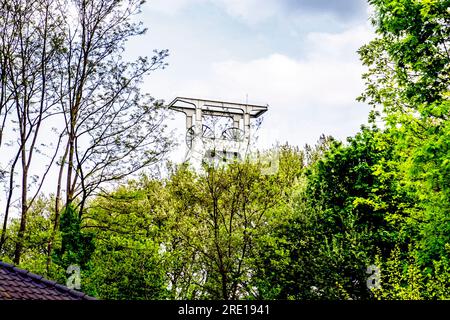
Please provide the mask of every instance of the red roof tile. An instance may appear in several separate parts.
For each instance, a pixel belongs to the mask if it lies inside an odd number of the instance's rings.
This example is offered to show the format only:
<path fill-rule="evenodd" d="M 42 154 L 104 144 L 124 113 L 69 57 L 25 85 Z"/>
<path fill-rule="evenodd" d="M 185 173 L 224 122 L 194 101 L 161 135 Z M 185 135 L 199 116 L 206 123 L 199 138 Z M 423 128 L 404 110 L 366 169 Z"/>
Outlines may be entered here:
<path fill-rule="evenodd" d="M 8 264 L 0 261 L 0 300 L 94 300 L 96 299 L 78 291 L 70 289 L 53 281 L 48 280 L 43 277 L 15 267 L 14 265 Z"/>

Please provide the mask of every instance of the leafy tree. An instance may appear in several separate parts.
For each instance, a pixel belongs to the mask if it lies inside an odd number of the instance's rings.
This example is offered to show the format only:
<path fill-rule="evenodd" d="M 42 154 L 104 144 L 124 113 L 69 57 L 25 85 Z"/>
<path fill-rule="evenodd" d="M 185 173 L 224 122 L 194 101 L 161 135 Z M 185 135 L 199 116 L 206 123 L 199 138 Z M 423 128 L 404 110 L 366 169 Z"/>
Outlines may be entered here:
<path fill-rule="evenodd" d="M 139 180 L 130 182 L 126 185 L 110 193 L 104 193 L 98 197 L 90 204 L 90 209 L 82 222 L 82 233 L 95 234 L 95 249 L 83 274 L 83 285 L 85 290 L 95 296 L 107 299 L 162 299 L 169 296 L 167 271 L 169 264 L 166 257 L 161 251 L 161 244 L 167 236 L 164 231 L 164 226 L 167 220 L 166 193 L 160 181 L 143 176 Z"/>
<path fill-rule="evenodd" d="M 73 206 L 67 206 L 64 211 L 61 217 L 61 224 L 60 228 L 61 234 L 61 247 L 56 250 L 55 257 L 56 262 L 65 269 L 71 265 L 77 265 L 83 268 L 88 264 L 91 255 L 95 247 L 94 240 L 93 242 L 94 235 L 89 232 L 82 232 L 81 227 L 82 227 L 81 220 L 77 211 Z"/>
<path fill-rule="evenodd" d="M 205 165 L 205 173 L 198 175 L 183 167 L 173 174 L 167 185 L 175 211 L 178 215 L 173 224 L 173 232 L 174 240 L 165 244 L 168 251 L 176 251 L 186 260 L 178 272 L 172 275 L 172 286 L 181 292 L 180 298 L 192 298 L 235 299 L 255 295 L 250 285 L 250 281 L 255 271 L 250 259 L 255 253 L 255 241 L 264 231 L 274 209 L 282 199 L 283 183 L 278 176 L 263 176 L 258 165 L 245 162 L 230 164 L 226 167 L 215 168 Z"/>
<path fill-rule="evenodd" d="M 71 0 L 66 3 L 71 9 L 66 12 L 53 8 L 59 0 L 43 0 L 36 5 L 40 11 L 29 22 L 31 2 L 19 2 L 25 7 L 1 5 L 0 27 L 4 32 L 0 37 L 0 119 L 10 119 L 12 109 L 19 111 L 19 146 L 6 176 L 2 170 L 0 176 L 13 190 L 16 164 L 31 157 L 34 137 L 38 137 L 40 113 L 52 116 L 56 105 L 64 121 L 56 136 L 57 148 L 51 161 L 60 156 L 56 195 L 47 198 L 26 192 L 22 197 L 26 215 L 10 221 L 6 212 L 0 243 L 2 259 L 16 262 L 19 242 L 21 266 L 64 282 L 66 269 L 71 263 L 82 267 L 82 289 L 91 295 L 108 299 L 449 299 L 450 245 L 450 69 L 450 0 L 369 0 L 375 10 L 372 18 L 378 37 L 359 50 L 362 61 L 368 68 L 365 91 L 359 99 L 373 106 L 368 125 L 344 143 L 323 135 L 316 146 L 306 146 L 304 150 L 287 145 L 277 148 L 278 170 L 267 176 L 261 163 L 247 160 L 212 166 L 205 164 L 202 172 L 195 172 L 186 164 L 170 167 L 166 178 L 145 176 L 131 180 L 137 172 L 162 158 L 170 145 L 162 124 L 164 109 L 161 103 L 142 93 L 139 87 L 143 76 L 164 65 L 166 50 L 156 52 L 153 58 L 127 62 L 121 57 L 126 39 L 145 32 L 141 25 L 131 23 L 131 17 L 140 10 L 141 1 Z M 45 40 L 33 33 L 24 38 L 27 45 L 15 68 L 9 67 L 17 38 L 12 31 L 41 26 L 46 23 L 49 37 Z M 21 94 L 23 79 L 29 79 L 42 90 L 32 94 L 45 108 L 39 110 Z M 368 289 L 366 268 L 374 264 L 381 269 L 381 287 Z M 127 183 L 108 191 L 102 187 L 127 178 Z M 29 59 L 35 69 L 19 72 Z M 37 119 L 30 124 L 23 124 L 24 117 Z M 0 124 L 0 148 L 3 127 L 6 121 Z M 31 137 L 20 140 L 27 131 Z M 22 172 L 27 179 L 32 173 Z"/>
<path fill-rule="evenodd" d="M 53 264 L 48 272 L 46 266 L 47 246 L 47 242 L 51 234 L 52 226 L 52 220 L 54 213 L 53 209 L 54 199 L 48 198 L 40 195 L 29 208 L 27 228 L 23 238 L 23 249 L 20 267 L 24 269 L 40 275 L 45 275 L 50 278 L 59 280 L 61 283 L 65 283 L 65 269 L 57 264 Z M 0 253 L 1 261 L 13 262 L 14 256 L 16 239 L 20 225 L 20 220 L 17 218 L 11 220 L 8 226 L 6 235 L 9 240 L 5 244 Z M 61 239 L 59 235 L 56 240 L 57 246 L 60 246 Z"/>
<path fill-rule="evenodd" d="M 433 268 L 424 271 L 418 258 L 418 251 L 411 246 L 407 252 L 406 258 L 401 253 L 400 248 L 396 247 L 392 252 L 389 258 L 385 259 L 378 258 L 377 264 L 381 267 L 381 286 L 372 290 L 377 299 L 402 299 L 412 300 L 435 299 L 448 299 L 450 296 L 450 272 L 448 255 L 442 257 L 442 259 L 433 261 Z"/>
<path fill-rule="evenodd" d="M 450 153 L 449 143 L 450 85 L 450 45 L 449 0 L 435 0 L 427 1 L 411 0 L 387 1 L 374 0 L 369 2 L 376 8 L 373 22 L 379 37 L 360 49 L 363 63 L 370 68 L 364 76 L 367 82 L 367 88 L 361 98 L 381 110 L 381 114 L 395 142 L 396 152 L 399 156 L 399 178 L 416 204 L 416 209 L 411 211 L 404 225 L 404 230 L 415 230 L 408 235 L 419 243 L 418 259 L 422 265 L 432 266 L 432 261 L 446 255 L 445 247 L 450 241 L 450 204 L 449 189 L 450 173 L 449 169 Z"/>
<path fill-rule="evenodd" d="M 392 144 L 387 135 L 375 128 L 363 128 L 354 138 L 349 138 L 347 146 L 336 142 L 324 148 L 319 145 L 316 150 L 324 155 L 309 165 L 292 196 L 293 200 L 289 207 L 291 214 L 290 219 L 279 225 L 274 235 L 275 243 L 262 252 L 261 270 L 265 270 L 261 277 L 270 279 L 265 294 L 267 298 L 324 299 L 350 298 L 355 299 L 367 298 L 371 296 L 366 286 L 366 268 L 370 265 L 377 248 L 388 255 L 398 238 L 398 226 L 390 222 L 389 217 L 393 215 L 403 216 L 408 203 L 408 197 L 398 189 L 398 184 L 395 175 L 379 175 L 379 167 L 395 170 Z M 322 138 L 320 144 L 326 143 Z"/>
<path fill-rule="evenodd" d="M 41 131 L 48 121 L 56 115 L 57 98 L 55 92 L 50 88 L 49 79 L 56 77 L 57 72 L 55 66 L 56 57 L 60 52 L 59 39 L 56 29 L 60 22 L 59 17 L 54 16 L 50 13 L 56 8 L 56 1 L 50 0 L 43 1 L 2 1 L 0 5 L 1 11 L 0 26 L 2 35 L 0 39 L 0 85 L 1 89 L 0 100 L 0 115 L 3 119 L 0 128 L 0 140 L 6 125 L 14 135 L 7 147 L 12 155 L 9 160 L 7 192 L 2 232 L 0 240 L 0 249 L 6 240 L 5 236 L 14 190 L 20 190 L 20 226 L 16 243 L 14 262 L 19 264 L 23 248 L 23 240 L 26 229 L 28 213 L 30 207 L 36 199 L 52 164 L 54 163 L 58 149 L 54 150 L 48 147 L 42 137 Z M 47 166 L 40 168 L 44 172 L 38 175 L 32 169 L 36 158 L 44 149 L 49 153 Z M 20 182 L 16 181 L 19 174 Z"/>
<path fill-rule="evenodd" d="M 164 116 L 165 108 L 161 101 L 157 101 L 148 94 L 141 91 L 141 86 L 144 76 L 166 65 L 164 59 L 169 55 L 167 50 L 156 51 L 153 57 L 140 57 L 133 61 L 127 61 L 122 57 L 126 41 L 132 37 L 144 34 L 147 30 L 138 22 L 133 22 L 133 17 L 140 12 L 142 0 L 111 1 L 103 0 L 88 1 L 82 0 L 67 1 L 69 10 L 56 12 L 67 21 L 61 27 L 64 51 L 58 57 L 59 75 L 52 83 L 59 94 L 59 107 L 63 117 L 65 146 L 61 155 L 55 204 L 54 236 L 58 228 L 63 189 L 65 184 L 65 206 L 75 205 L 80 218 L 85 211 L 86 201 L 104 186 L 133 176 L 137 172 L 161 160 L 169 149 L 171 142 L 165 132 Z M 48 243 L 49 263 L 53 246 L 53 236 Z"/>

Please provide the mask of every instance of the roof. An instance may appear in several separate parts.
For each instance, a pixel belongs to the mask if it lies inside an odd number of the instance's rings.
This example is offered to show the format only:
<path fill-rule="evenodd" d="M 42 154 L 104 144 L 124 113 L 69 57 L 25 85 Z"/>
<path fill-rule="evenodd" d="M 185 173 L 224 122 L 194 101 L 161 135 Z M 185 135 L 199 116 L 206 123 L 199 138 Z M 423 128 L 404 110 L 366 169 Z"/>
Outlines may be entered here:
<path fill-rule="evenodd" d="M 41 276 L 32 273 L 18 268 L 13 265 L 0 261 L 0 300 L 95 300 L 95 298 L 89 296 L 82 292 L 70 289 L 53 281 L 45 279 Z"/>

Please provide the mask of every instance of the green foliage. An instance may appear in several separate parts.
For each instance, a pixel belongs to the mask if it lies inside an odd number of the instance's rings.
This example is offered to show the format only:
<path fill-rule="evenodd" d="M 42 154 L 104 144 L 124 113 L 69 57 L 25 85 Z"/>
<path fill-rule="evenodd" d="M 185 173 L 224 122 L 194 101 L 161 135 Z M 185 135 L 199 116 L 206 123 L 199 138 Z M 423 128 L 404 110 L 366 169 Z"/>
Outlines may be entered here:
<path fill-rule="evenodd" d="M 382 111 L 381 115 L 387 126 L 386 134 L 390 136 L 395 145 L 394 151 L 397 156 L 396 178 L 400 186 L 411 200 L 404 217 L 390 216 L 390 220 L 398 224 L 403 242 L 410 242 L 413 247 L 408 250 L 409 254 L 405 256 L 393 255 L 389 263 L 405 270 L 392 278 L 403 285 L 392 286 L 380 295 L 385 298 L 434 298 L 448 295 L 448 286 L 441 286 L 442 291 L 438 294 L 432 293 L 438 280 L 446 275 L 445 267 L 448 263 L 448 248 L 450 241 L 450 208 L 449 185 L 450 177 L 448 164 L 450 160 L 449 135 L 449 125 L 450 105 L 449 100 L 450 76 L 450 32 L 449 15 L 450 1 L 446 0 L 390 0 L 372 0 L 375 10 L 373 22 L 380 37 L 361 48 L 360 53 L 363 61 L 370 69 L 364 76 L 367 82 L 367 89 L 360 99 L 367 101 L 375 107 L 381 106 Z M 381 175 L 390 174 L 387 169 Z M 388 274 L 394 273 L 391 269 Z"/>
<path fill-rule="evenodd" d="M 96 250 L 93 255 L 90 264 L 90 269 L 82 275 L 85 291 L 94 296 L 104 299 L 125 299 L 140 300 L 163 299 L 168 297 L 167 283 L 165 276 L 165 271 L 161 266 L 161 259 L 158 253 L 159 246 L 149 239 L 146 241 L 138 240 L 134 241 L 123 237 L 110 235 L 106 243 L 102 243 Z"/>
<path fill-rule="evenodd" d="M 280 169 L 277 175 L 262 175 L 260 165 L 248 162 L 230 164 L 224 168 L 214 168 L 205 166 L 205 174 L 196 175 L 183 166 L 173 174 L 167 184 L 173 206 L 178 216 L 174 219 L 172 227 L 174 238 L 166 244 L 168 251 L 176 252 L 177 257 L 186 260 L 181 264 L 177 262 L 172 278 L 173 286 L 179 289 L 176 297 L 187 298 L 235 299 L 255 296 L 254 288 L 250 284 L 253 275 L 256 271 L 252 263 L 257 252 L 257 240 L 266 233 L 272 220 L 282 215 L 280 205 L 284 200 L 283 194 L 288 188 L 287 179 L 293 180 L 295 172 L 302 163 L 298 160 L 296 167 L 292 161 L 285 165 L 284 158 L 290 152 L 285 148 L 281 155 Z"/>
<path fill-rule="evenodd" d="M 380 167 L 393 160 L 392 145 L 382 131 L 362 127 L 361 133 L 350 139 L 345 146 L 336 142 L 328 146 L 320 159 L 308 167 L 294 193 L 288 209 L 292 212 L 290 220 L 278 224 L 275 238 L 277 242 L 271 243 L 262 250 L 263 257 L 259 265 L 263 272 L 260 278 L 267 278 L 272 285 L 275 281 L 278 286 L 268 286 L 273 292 L 265 292 L 265 298 L 327 299 L 350 298 L 354 299 L 369 298 L 371 294 L 367 289 L 365 280 L 367 276 L 365 271 L 378 247 L 384 252 L 389 252 L 398 237 L 398 229 L 387 219 L 391 214 L 403 216 L 401 202 L 405 196 L 397 191 L 395 176 L 384 176 L 380 174 Z"/>
<path fill-rule="evenodd" d="M 95 247 L 92 233 L 82 232 L 81 229 L 81 220 L 76 209 L 75 211 L 73 204 L 64 208 L 64 210 L 61 216 L 60 228 L 61 236 L 61 247 L 55 251 L 55 261 L 65 269 L 71 265 L 77 265 L 83 268 L 85 268 Z"/>
<path fill-rule="evenodd" d="M 106 299 L 163 299 L 168 297 L 165 257 L 160 253 L 160 238 L 166 218 L 163 204 L 164 196 L 161 183 L 144 177 L 138 181 L 132 181 L 126 186 L 120 188 L 110 194 L 105 194 L 97 198 L 91 205 L 91 209 L 83 224 L 83 229 L 95 233 L 95 249 L 89 262 L 89 268 L 83 275 L 86 291 L 95 296 Z"/>
<path fill-rule="evenodd" d="M 185 164 L 169 169 L 169 176 L 163 180 L 144 176 L 87 201 L 82 219 L 73 206 L 67 206 L 61 217 L 61 227 L 55 237 L 55 252 L 48 276 L 63 281 L 68 264 L 79 264 L 82 268 L 82 289 L 96 297 L 110 299 L 430 299 L 450 299 L 450 90 L 450 40 L 449 0 L 369 0 L 375 10 L 373 21 L 378 37 L 360 49 L 361 60 L 369 69 L 364 76 L 367 88 L 359 99 L 373 106 L 368 125 L 344 143 L 323 135 L 316 146 L 306 146 L 304 150 L 286 145 L 273 150 L 279 154 L 279 165 L 276 174 L 267 175 L 262 172 L 262 164 L 249 161 L 236 162 L 217 168 L 205 165 L 202 172 L 195 172 Z M 49 201 L 42 197 L 30 209 L 27 231 L 24 236 L 23 266 L 38 273 L 45 273 L 47 243 L 52 230 L 53 213 Z M 14 255 L 15 236 L 20 225 L 14 220 L 7 231 L 8 240 L 2 248 L 2 259 L 10 261 Z M 372 265 L 379 267 L 381 272 L 380 288 L 369 289 L 367 268 Z M 382 129 L 374 124 L 382 120 Z"/>
<path fill-rule="evenodd" d="M 443 259 L 433 261 L 432 268 L 423 269 L 417 257 L 417 251 L 411 248 L 406 254 L 402 254 L 398 246 L 392 252 L 389 258 L 382 261 L 378 258 L 378 264 L 381 268 L 381 285 L 379 289 L 373 289 L 374 296 L 378 299 L 413 300 L 434 299 L 449 299 L 450 295 L 450 266 L 448 257 L 448 253 Z"/>
<path fill-rule="evenodd" d="M 36 199 L 30 208 L 27 222 L 28 226 L 23 238 L 24 247 L 22 259 L 20 267 L 34 273 L 47 276 L 54 279 L 57 279 L 64 283 L 65 281 L 65 269 L 56 264 L 51 264 L 48 274 L 46 269 L 47 257 L 47 243 L 51 233 L 52 221 L 54 213 L 52 207 L 52 200 L 42 196 Z M 0 260 L 7 262 L 12 263 L 14 255 L 14 249 L 20 222 L 18 219 L 13 219 L 7 231 L 7 240 L 0 254 Z M 57 241 L 60 246 L 60 236 Z"/>

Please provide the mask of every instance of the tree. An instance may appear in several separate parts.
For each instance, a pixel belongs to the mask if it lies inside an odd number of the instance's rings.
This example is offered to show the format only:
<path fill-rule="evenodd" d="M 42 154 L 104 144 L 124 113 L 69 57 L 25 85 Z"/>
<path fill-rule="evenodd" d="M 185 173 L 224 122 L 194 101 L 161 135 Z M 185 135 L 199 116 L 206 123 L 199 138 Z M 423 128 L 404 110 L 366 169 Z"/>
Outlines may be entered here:
<path fill-rule="evenodd" d="M 170 263 L 167 261 L 168 257 L 161 249 L 161 245 L 168 237 L 166 230 L 167 221 L 172 209 L 168 205 L 167 193 L 160 181 L 143 176 L 135 181 L 130 181 L 112 192 L 99 195 L 92 202 L 80 230 L 84 234 L 95 234 L 95 249 L 83 274 L 83 289 L 98 297 L 109 299 L 161 299 L 169 297 L 169 292 L 168 288 L 169 280 L 168 276 Z"/>
<path fill-rule="evenodd" d="M 63 67 L 58 85 L 62 87 L 61 108 L 64 114 L 65 128 L 68 133 L 66 150 L 60 166 L 67 165 L 66 204 L 71 203 L 78 195 L 82 195 L 80 203 L 81 208 L 87 197 L 102 183 L 120 179 L 158 160 L 167 149 L 167 141 L 162 134 L 162 102 L 153 103 L 154 99 L 147 95 L 141 94 L 139 86 L 144 75 L 165 65 L 163 61 L 167 54 L 167 50 L 158 51 L 151 59 L 140 57 L 135 62 L 125 62 L 121 56 L 128 38 L 146 33 L 141 23 L 131 23 L 132 16 L 139 12 L 142 1 L 118 1 L 114 2 L 100 0 L 96 1 L 71 1 L 72 8 L 75 12 L 75 16 L 67 16 L 69 23 L 64 28 L 66 51 L 60 62 Z"/>
<path fill-rule="evenodd" d="M 368 86 L 360 99 L 368 102 L 376 108 L 381 109 L 381 115 L 385 121 L 390 134 L 395 138 L 396 152 L 400 157 L 399 169 L 402 182 L 409 190 L 409 194 L 415 198 L 416 208 L 409 216 L 405 229 L 416 230 L 416 240 L 420 242 L 420 261 L 425 265 L 432 266 L 432 261 L 446 254 L 445 246 L 450 242 L 450 220 L 448 219 L 450 210 L 450 172 L 449 168 L 450 150 L 450 124 L 449 120 L 450 108 L 450 24 L 449 15 L 450 1 L 444 0 L 419 1 L 407 0 L 396 1 L 380 0 L 369 1 L 375 8 L 373 22 L 379 37 L 360 49 L 363 63 L 369 67 L 369 71 L 364 75 Z"/>
<path fill-rule="evenodd" d="M 443 256 L 438 260 L 433 261 L 433 269 L 424 271 L 419 256 L 419 251 L 411 245 L 406 252 L 406 258 L 401 252 L 400 247 L 395 248 L 387 259 L 381 259 L 379 256 L 377 263 L 382 271 L 381 274 L 381 284 L 380 288 L 372 290 L 376 299 L 393 299 L 398 300 L 402 299 L 409 300 L 434 300 L 438 299 L 443 300 L 450 298 L 450 270 L 449 255 Z M 446 247 L 448 251 L 450 247 Z"/>
<path fill-rule="evenodd" d="M 260 272 L 258 276 L 262 298 L 293 299 L 358 299 L 367 298 L 370 294 L 365 286 L 366 270 L 377 247 L 389 252 L 392 241 L 392 233 L 395 229 L 386 222 L 385 217 L 391 212 L 397 212 L 392 179 L 384 181 L 376 176 L 375 169 L 378 161 L 392 158 L 391 144 L 382 140 L 383 134 L 377 130 L 362 127 L 362 132 L 349 140 L 347 146 L 335 141 L 330 144 L 327 139 L 320 139 L 317 146 L 306 150 L 315 150 L 307 159 L 312 159 L 293 188 L 286 206 L 288 219 L 277 221 L 271 235 L 272 240 L 262 244 L 261 254 L 258 263 Z"/>
<path fill-rule="evenodd" d="M 1 109 L 4 113 L 1 128 L 3 134 L 7 116 L 14 116 L 11 122 L 14 126 L 12 131 L 17 133 L 17 140 L 9 143 L 17 145 L 10 161 L 9 180 L 6 206 L 0 243 L 0 249 L 6 240 L 5 235 L 12 198 L 15 185 L 16 165 L 20 162 L 20 187 L 21 191 L 20 202 L 21 221 L 17 239 L 14 262 L 19 264 L 23 245 L 23 238 L 26 228 L 28 210 L 36 198 L 41 188 L 58 151 L 58 147 L 49 158 L 49 162 L 41 176 L 32 175 L 31 166 L 36 153 L 42 152 L 41 130 L 45 122 L 56 114 L 55 106 L 56 102 L 54 93 L 49 88 L 47 80 L 55 75 L 54 60 L 59 50 L 58 40 L 54 33 L 58 21 L 57 17 L 52 17 L 50 12 L 55 9 L 55 1 L 14 1 L 2 2 L 1 6 L 4 14 L 1 19 L 2 25 L 1 62 L 2 78 Z M 30 184 L 37 184 L 33 194 L 29 194 Z"/>
<path fill-rule="evenodd" d="M 288 146 L 280 151 L 280 167 L 277 173 L 270 175 L 262 175 L 261 164 L 244 161 L 240 163 L 230 163 L 225 167 L 204 166 L 204 174 L 196 174 L 185 167 L 180 167 L 171 177 L 167 184 L 175 216 L 171 225 L 171 239 L 164 244 L 167 252 L 171 252 L 175 259 L 171 274 L 171 284 L 176 298 L 201 299 L 237 299 L 257 297 L 258 293 L 253 283 L 257 272 L 254 261 L 258 255 L 258 241 L 269 231 L 273 220 L 280 219 L 284 213 L 280 208 L 285 198 L 285 193 L 303 165 L 301 158 L 291 156 L 287 162 L 287 155 L 294 152 Z"/>
<path fill-rule="evenodd" d="M 78 212 L 74 208 L 74 206 L 66 206 L 62 214 L 60 230 L 61 232 L 61 246 L 55 253 L 55 259 L 58 265 L 62 266 L 66 270 L 71 265 L 77 265 L 84 269 L 88 263 L 95 248 L 94 241 L 94 235 L 89 232 L 81 232 L 82 227 Z"/>
<path fill-rule="evenodd" d="M 65 206 L 75 205 L 81 219 L 85 210 L 86 200 L 106 184 L 128 178 L 138 171 L 155 163 L 163 158 L 170 146 L 170 141 L 165 134 L 164 115 L 164 105 L 147 94 L 141 93 L 140 86 L 144 76 L 157 69 L 165 66 L 164 59 L 167 55 L 167 50 L 155 51 L 153 58 L 139 57 L 135 62 L 126 62 L 122 57 L 125 42 L 131 37 L 143 34 L 147 30 L 139 23 L 131 22 L 132 17 L 139 12 L 142 1 L 108 1 L 104 0 L 90 1 L 68 1 L 73 17 L 66 11 L 59 11 L 67 22 L 60 28 L 64 36 L 64 52 L 59 57 L 60 72 L 58 78 L 54 79 L 54 86 L 60 94 L 60 109 L 64 117 L 64 128 L 66 143 L 59 165 L 59 173 L 56 194 L 55 208 L 54 235 L 58 228 L 65 172 L 66 197 Z M 49 264 L 52 250 L 53 236 L 48 243 Z"/>
<path fill-rule="evenodd" d="M 450 82 L 449 70 L 450 60 L 450 22 L 449 18 L 450 2 L 446 0 L 416 1 L 411 0 L 389 1 L 369 0 L 376 10 L 372 20 L 379 37 L 360 49 L 360 53 L 363 63 L 369 67 L 369 71 L 364 75 L 367 87 L 360 99 L 369 102 L 377 110 L 374 114 L 382 117 L 386 125 L 386 133 L 393 141 L 395 147 L 394 152 L 397 156 L 397 178 L 403 189 L 411 199 L 412 204 L 403 217 L 394 217 L 401 229 L 400 236 L 413 244 L 407 248 L 403 247 L 398 255 L 393 254 L 391 258 L 381 259 L 383 264 L 389 266 L 395 264 L 402 266 L 405 271 L 398 276 L 391 276 L 403 285 L 401 290 L 390 282 L 392 292 L 387 291 L 382 293 L 382 297 L 406 297 L 415 292 L 405 290 L 405 279 L 411 275 L 417 274 L 421 280 L 414 283 L 417 288 L 425 284 L 424 294 L 414 296 L 431 298 L 432 279 L 438 276 L 448 263 L 448 248 L 450 241 L 450 196 L 449 182 L 450 178 L 449 164 L 450 154 L 449 135 L 450 124 L 449 120 L 450 108 L 449 98 Z M 380 175 L 385 176 L 390 174 L 388 170 L 382 169 Z"/>
<path fill-rule="evenodd" d="M 65 192 L 65 204 L 69 206 L 74 203 L 81 218 L 85 208 L 86 200 L 105 185 L 128 177 L 162 159 L 169 148 L 170 142 L 165 132 L 163 103 L 142 92 L 140 86 L 144 77 L 152 71 L 165 66 L 164 60 L 168 55 L 167 50 L 156 51 L 152 58 L 140 57 L 133 61 L 127 61 L 122 58 L 125 42 L 131 37 L 143 34 L 147 30 L 131 19 L 138 13 L 143 2 L 132 0 L 115 1 L 97 0 L 92 1 L 82 0 L 44 0 L 40 1 L 5 1 L 1 3 L 2 16 L 0 23 L 2 30 L 0 54 L 0 78 L 2 89 L 0 99 L 0 142 L 6 132 L 17 130 L 17 140 L 10 143 L 12 157 L 8 169 L 8 193 L 0 246 L 6 241 L 5 234 L 9 217 L 9 211 L 14 200 L 13 191 L 18 183 L 21 189 L 21 225 L 17 241 L 15 262 L 19 264 L 22 248 L 21 239 L 26 229 L 27 210 L 39 193 L 46 177 L 56 162 L 59 168 L 55 204 L 54 235 L 48 240 L 49 264 L 54 236 L 58 228 L 63 192 Z M 20 183 L 16 182 L 17 170 L 20 163 Z M 43 132 L 46 136 L 46 142 L 40 140 Z M 36 163 L 43 164 L 38 168 L 32 168 Z M 33 161 L 40 154 L 39 161 Z M 2 168 L 2 177 L 6 174 Z"/>

